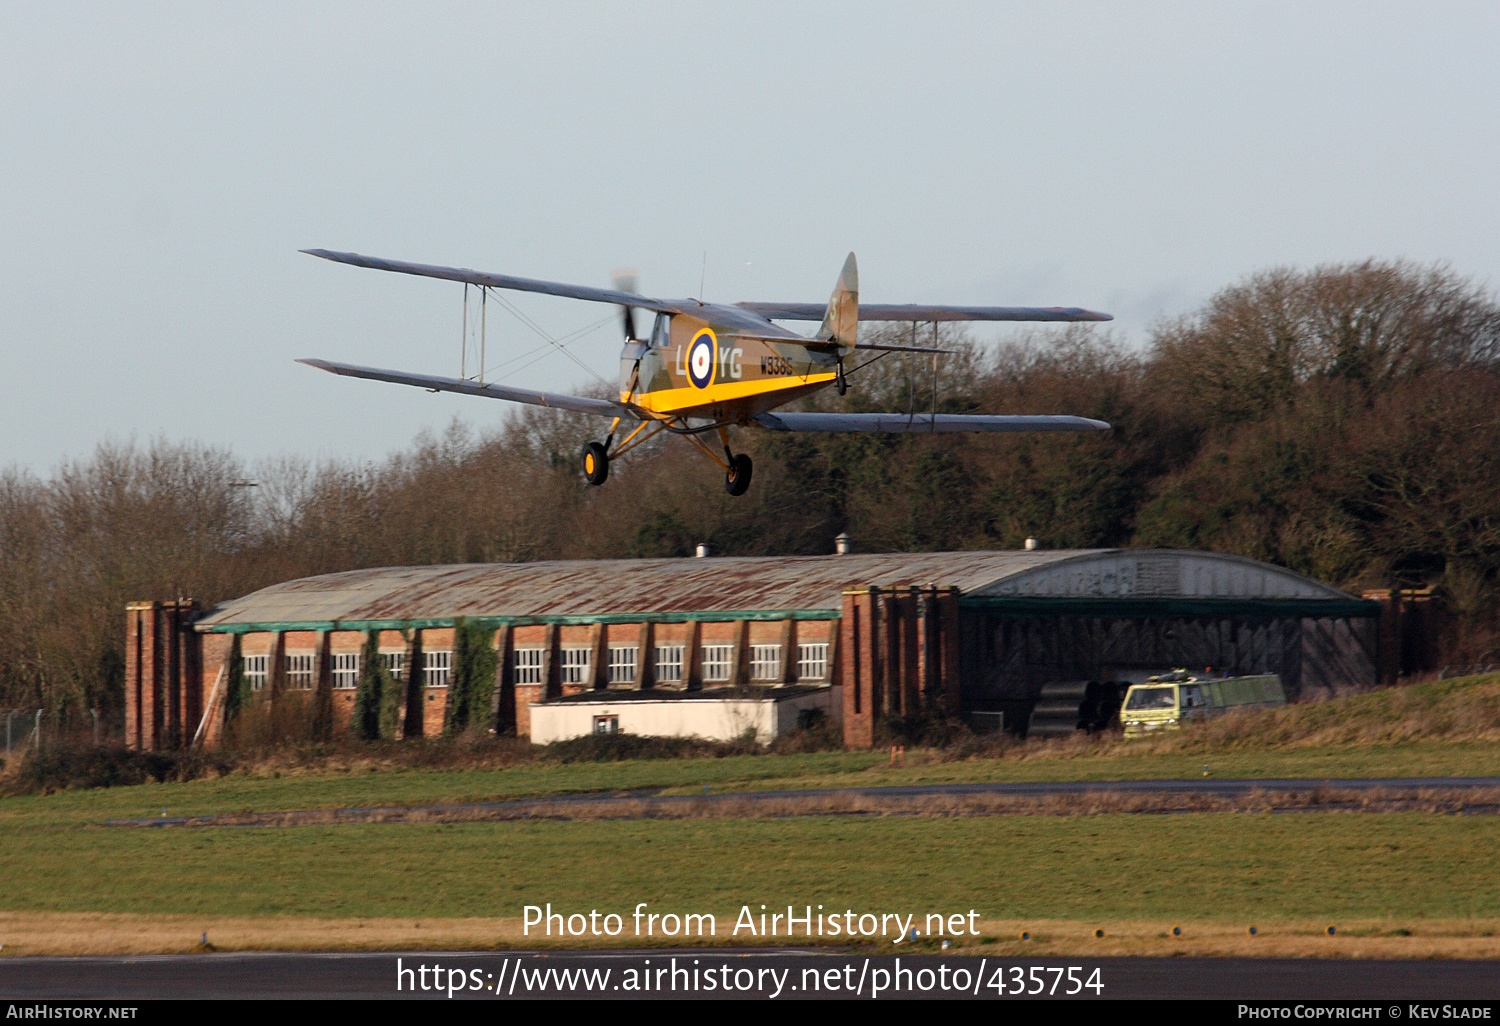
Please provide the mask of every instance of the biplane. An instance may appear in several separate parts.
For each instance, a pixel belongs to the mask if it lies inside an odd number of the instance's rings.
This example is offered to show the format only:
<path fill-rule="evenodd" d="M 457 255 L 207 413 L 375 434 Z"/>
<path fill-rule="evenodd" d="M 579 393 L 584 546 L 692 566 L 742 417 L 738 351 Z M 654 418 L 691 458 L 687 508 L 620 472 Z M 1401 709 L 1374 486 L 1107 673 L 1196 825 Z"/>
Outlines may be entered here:
<path fill-rule="evenodd" d="M 920 433 L 1108 430 L 1108 423 L 1078 416 L 899 413 L 790 412 L 779 408 L 828 386 L 845 395 L 855 353 L 869 351 L 939 354 L 949 349 L 858 340 L 859 321 L 909 322 L 913 325 L 954 321 L 1107 322 L 1112 316 L 1078 308 L 859 304 L 856 258 L 850 253 L 827 304 L 752 302 L 724 305 L 693 299 L 657 299 L 637 294 L 630 279 L 605 289 L 314 249 L 304 253 L 350 265 L 460 282 L 483 289 L 518 290 L 619 306 L 624 334 L 618 400 L 558 394 L 465 378 L 452 378 L 311 359 L 298 361 L 336 374 L 518 402 L 611 418 L 603 442 L 589 442 L 582 453 L 582 468 L 589 485 L 605 483 L 611 461 L 665 431 L 683 437 L 724 470 L 726 491 L 741 496 L 749 486 L 753 469 L 750 455 L 730 448 L 731 428 L 783 431 Z M 808 338 L 776 322 L 822 320 L 817 333 Z M 655 314 L 649 333 L 637 332 L 636 310 Z"/>

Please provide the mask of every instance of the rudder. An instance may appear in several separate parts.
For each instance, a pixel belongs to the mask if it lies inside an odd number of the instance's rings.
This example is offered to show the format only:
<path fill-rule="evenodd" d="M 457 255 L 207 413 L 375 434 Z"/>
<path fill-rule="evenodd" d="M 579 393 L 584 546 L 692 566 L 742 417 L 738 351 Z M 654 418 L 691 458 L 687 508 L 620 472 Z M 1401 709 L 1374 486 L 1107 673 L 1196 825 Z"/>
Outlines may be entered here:
<path fill-rule="evenodd" d="M 852 347 L 856 343 L 858 322 L 858 280 L 855 254 L 851 252 L 848 256 L 829 301 L 824 320 L 818 334 L 818 338 L 836 341 L 842 346 Z"/>

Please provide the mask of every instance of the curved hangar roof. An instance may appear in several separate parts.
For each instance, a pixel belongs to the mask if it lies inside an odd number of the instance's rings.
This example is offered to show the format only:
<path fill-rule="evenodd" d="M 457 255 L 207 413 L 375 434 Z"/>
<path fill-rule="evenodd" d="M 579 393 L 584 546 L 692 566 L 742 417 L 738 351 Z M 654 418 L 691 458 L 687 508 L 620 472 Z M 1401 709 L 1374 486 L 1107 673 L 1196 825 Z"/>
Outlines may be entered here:
<path fill-rule="evenodd" d="M 1180 614 L 1237 607 L 1256 612 L 1300 610 L 1300 615 L 1370 615 L 1369 603 L 1293 571 L 1235 556 L 1183 550 L 1116 549 L 1003 551 L 773 557 L 731 557 L 449 565 L 361 570 L 294 580 L 222 604 L 197 623 L 202 631 L 447 626 L 456 618 L 543 622 L 660 619 L 766 618 L 826 618 L 839 615 L 842 589 L 851 586 L 949 586 L 958 588 L 965 604 L 1011 607 L 1016 611 L 1126 611 Z"/>

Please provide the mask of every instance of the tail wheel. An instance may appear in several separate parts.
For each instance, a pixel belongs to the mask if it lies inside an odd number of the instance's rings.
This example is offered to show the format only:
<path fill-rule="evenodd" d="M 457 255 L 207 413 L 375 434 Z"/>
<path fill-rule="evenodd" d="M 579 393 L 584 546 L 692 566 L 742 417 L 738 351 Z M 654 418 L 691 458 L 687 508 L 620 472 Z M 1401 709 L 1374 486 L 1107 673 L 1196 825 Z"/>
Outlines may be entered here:
<path fill-rule="evenodd" d="M 747 491 L 751 481 L 753 468 L 752 461 L 748 454 L 742 453 L 731 457 L 725 481 L 726 489 L 730 495 L 737 496 L 743 495 Z"/>
<path fill-rule="evenodd" d="M 837 364 L 836 373 L 836 390 L 840 396 L 844 396 L 848 392 L 848 387 L 844 365 L 840 359 Z"/>
<path fill-rule="evenodd" d="M 609 470 L 609 459 L 606 448 L 601 444 L 596 442 L 589 442 L 583 450 L 583 467 L 587 483 L 593 486 L 603 485 L 607 479 Z"/>

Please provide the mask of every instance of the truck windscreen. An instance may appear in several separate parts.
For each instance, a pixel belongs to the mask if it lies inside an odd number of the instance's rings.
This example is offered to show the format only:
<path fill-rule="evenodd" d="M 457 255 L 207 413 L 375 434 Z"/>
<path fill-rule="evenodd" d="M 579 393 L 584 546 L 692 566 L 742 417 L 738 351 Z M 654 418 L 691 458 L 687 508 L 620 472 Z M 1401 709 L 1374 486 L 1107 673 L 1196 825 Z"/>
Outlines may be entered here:
<path fill-rule="evenodd" d="M 1137 688 L 1132 689 L 1126 705 L 1128 711 L 1149 711 L 1173 709 L 1176 704 L 1176 687 L 1171 685 L 1157 687 Z"/>

